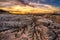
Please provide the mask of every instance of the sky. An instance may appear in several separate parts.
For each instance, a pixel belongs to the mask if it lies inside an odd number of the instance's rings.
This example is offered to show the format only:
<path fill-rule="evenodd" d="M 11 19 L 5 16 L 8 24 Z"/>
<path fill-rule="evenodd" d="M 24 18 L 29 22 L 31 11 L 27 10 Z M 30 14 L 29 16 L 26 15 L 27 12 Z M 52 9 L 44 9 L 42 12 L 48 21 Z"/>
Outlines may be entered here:
<path fill-rule="evenodd" d="M 56 6 L 60 6 L 60 0 L 48 0 L 45 2 L 41 2 L 44 3 Z"/>
<path fill-rule="evenodd" d="M 39 2 L 43 4 L 47 4 L 55 6 L 60 6 L 60 0 L 39 0 Z M 32 0 L 35 1 L 36 3 L 37 0 Z M 31 1 L 33 1 L 31 0 L 29 0 Z"/>
<path fill-rule="evenodd" d="M 18 10 L 20 11 L 18 12 L 25 10 L 27 12 L 26 10 L 28 9 L 28 12 L 31 12 L 32 9 L 34 13 L 37 9 L 38 11 L 37 12 L 37 13 L 41 11 L 45 13 L 45 12 L 54 12 L 58 10 L 60 10 L 59 7 L 60 9 L 60 0 L 0 0 L 0 6 L 1 8 L 0 9 L 7 10 L 7 11 L 11 11 L 11 13 L 14 9 L 14 12 Z M 36 2 L 37 2 L 37 3 L 36 4 Z M 22 10 L 21 11 L 21 9 L 22 9 Z M 38 10 L 38 9 L 39 9 L 40 10 Z M 49 10 L 50 10 L 51 11 L 49 11 Z"/>
<path fill-rule="evenodd" d="M 55 6 L 60 6 L 60 0 L 39 0 L 39 4 L 40 3 L 45 4 L 47 4 Z M 37 2 L 38 0 L 27 0 L 29 1 L 33 2 Z M 14 1 L 12 0 L 0 0 L 0 2 L 3 1 Z M 21 0 L 16 0 L 19 1 Z M 23 0 L 25 1 L 27 1 L 25 0 Z"/>

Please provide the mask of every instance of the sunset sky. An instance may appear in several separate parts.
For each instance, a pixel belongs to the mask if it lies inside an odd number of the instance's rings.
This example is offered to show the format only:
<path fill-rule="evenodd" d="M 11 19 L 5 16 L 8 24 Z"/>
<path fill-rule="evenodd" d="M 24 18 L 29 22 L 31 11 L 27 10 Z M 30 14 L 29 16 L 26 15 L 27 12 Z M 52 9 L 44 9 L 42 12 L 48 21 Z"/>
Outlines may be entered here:
<path fill-rule="evenodd" d="M 45 4 L 49 4 L 55 6 L 60 6 L 60 0 L 40 0 L 38 1 L 41 3 Z M 13 1 L 11 0 L 0 0 L 0 2 L 3 1 Z M 39 0 L 37 0 L 28 0 L 29 1 L 35 2 Z M 16 0 L 19 1 L 21 0 Z M 23 0 L 25 1 L 27 1 L 25 0 Z"/>
<path fill-rule="evenodd" d="M 52 13 L 58 10 L 60 10 L 59 7 L 60 9 L 60 0 L 0 0 L 0 9 L 6 10 L 14 13 L 32 13 L 30 12 L 35 13 Z M 2 8 L 2 6 L 3 6 L 3 7 Z"/>
<path fill-rule="evenodd" d="M 28 0 L 28 1 L 33 2 L 38 2 L 39 1 L 39 3 L 51 5 L 56 6 L 60 6 L 60 0 Z M 19 1 L 21 0 L 0 0 L 0 2 L 12 1 Z M 23 0 L 21 1 L 26 1 L 27 0 Z"/>

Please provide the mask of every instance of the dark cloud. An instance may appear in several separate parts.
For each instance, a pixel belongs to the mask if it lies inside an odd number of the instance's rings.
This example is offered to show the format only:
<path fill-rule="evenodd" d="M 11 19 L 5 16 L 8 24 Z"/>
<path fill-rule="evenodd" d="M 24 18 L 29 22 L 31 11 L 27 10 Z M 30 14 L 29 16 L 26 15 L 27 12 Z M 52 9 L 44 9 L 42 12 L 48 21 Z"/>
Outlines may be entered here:
<path fill-rule="evenodd" d="M 21 2 L 21 3 L 26 5 L 27 4 L 28 6 L 29 1 L 27 0 L 16 0 L 20 2 Z"/>
<path fill-rule="evenodd" d="M 0 2 L 8 2 L 13 0 L 0 0 Z"/>
<path fill-rule="evenodd" d="M 17 5 L 28 5 L 29 2 L 26 0 L 0 0 L 0 6 L 6 6 Z"/>

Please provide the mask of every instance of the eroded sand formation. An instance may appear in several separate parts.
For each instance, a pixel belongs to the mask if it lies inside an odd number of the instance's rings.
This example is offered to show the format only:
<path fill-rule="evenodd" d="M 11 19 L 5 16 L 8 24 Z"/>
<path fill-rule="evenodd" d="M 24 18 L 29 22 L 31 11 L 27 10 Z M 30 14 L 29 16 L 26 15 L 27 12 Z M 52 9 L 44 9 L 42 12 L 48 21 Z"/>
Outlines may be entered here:
<path fill-rule="evenodd" d="M 0 40 L 60 40 L 60 23 L 58 23 L 58 22 L 51 19 L 51 16 L 50 19 L 48 17 L 50 16 L 41 16 L 37 15 L 39 16 L 35 15 L 20 15 L 6 14 L 5 12 L 1 13 L 3 12 L 0 12 Z"/>

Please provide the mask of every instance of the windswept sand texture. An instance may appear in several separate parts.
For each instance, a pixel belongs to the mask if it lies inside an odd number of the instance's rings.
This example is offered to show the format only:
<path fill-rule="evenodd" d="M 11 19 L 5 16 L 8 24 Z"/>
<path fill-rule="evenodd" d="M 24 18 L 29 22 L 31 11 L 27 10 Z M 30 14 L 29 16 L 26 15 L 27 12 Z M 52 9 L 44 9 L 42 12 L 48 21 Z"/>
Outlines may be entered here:
<path fill-rule="evenodd" d="M 0 11 L 0 40 L 60 40 L 60 23 L 57 22 L 57 21 L 54 21 L 60 19 L 60 18 L 59 18 L 60 16 L 59 17 L 57 17 L 58 19 L 53 20 L 55 18 L 51 14 L 50 16 L 47 16 L 47 15 L 14 15 L 14 14 L 9 14 L 8 12 Z M 56 17 L 56 15 L 55 16 Z M 51 16 L 51 17 L 50 16 Z"/>

